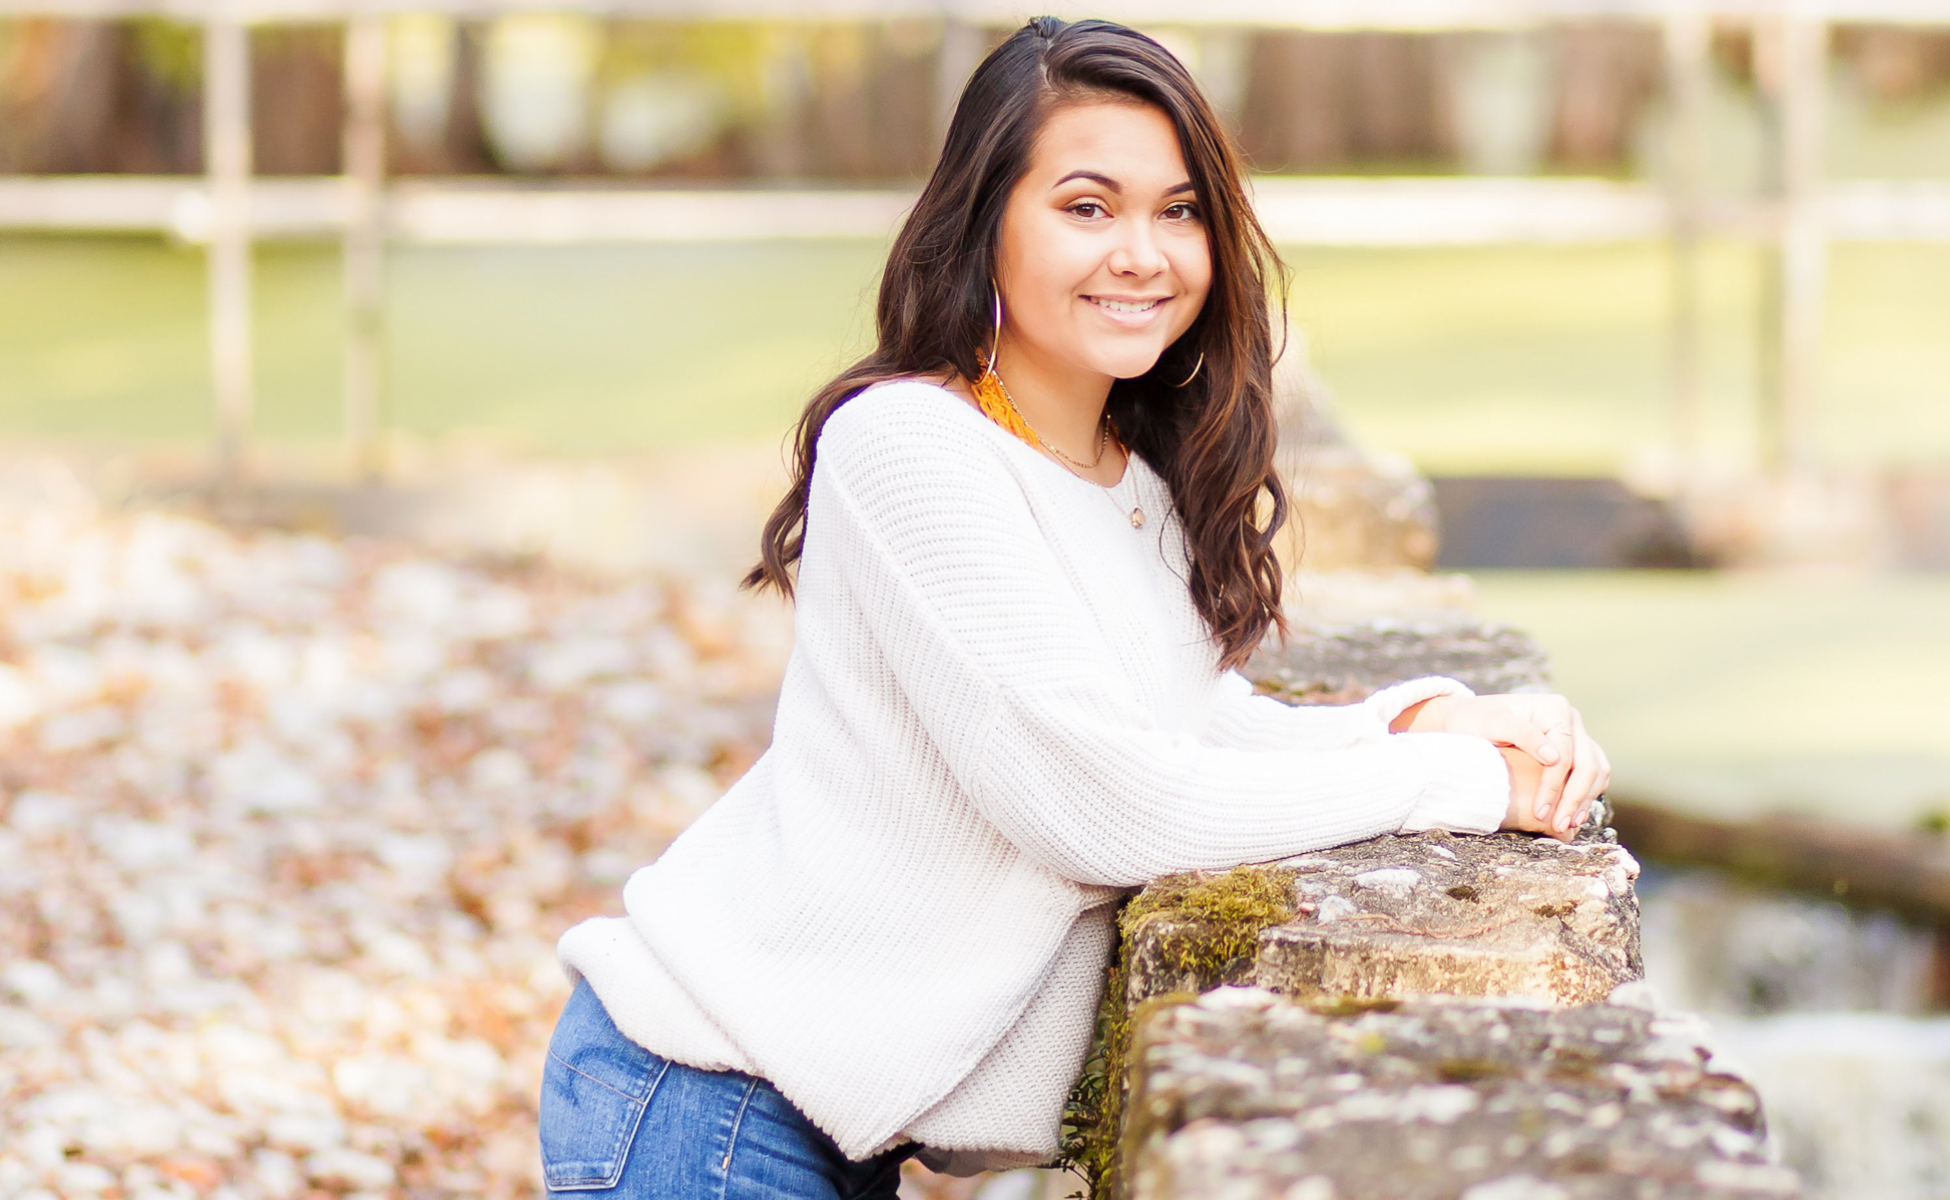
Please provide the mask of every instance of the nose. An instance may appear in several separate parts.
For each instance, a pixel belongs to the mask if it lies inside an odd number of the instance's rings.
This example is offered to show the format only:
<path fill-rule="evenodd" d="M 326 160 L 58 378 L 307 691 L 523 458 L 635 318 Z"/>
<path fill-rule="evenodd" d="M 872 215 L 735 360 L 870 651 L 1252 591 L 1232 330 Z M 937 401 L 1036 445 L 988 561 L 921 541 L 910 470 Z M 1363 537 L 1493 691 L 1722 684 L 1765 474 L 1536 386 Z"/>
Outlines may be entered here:
<path fill-rule="evenodd" d="M 1131 280 L 1149 280 L 1165 272 L 1169 265 L 1150 220 L 1140 216 L 1132 216 L 1118 222 L 1118 238 L 1105 265 L 1115 274 Z"/>

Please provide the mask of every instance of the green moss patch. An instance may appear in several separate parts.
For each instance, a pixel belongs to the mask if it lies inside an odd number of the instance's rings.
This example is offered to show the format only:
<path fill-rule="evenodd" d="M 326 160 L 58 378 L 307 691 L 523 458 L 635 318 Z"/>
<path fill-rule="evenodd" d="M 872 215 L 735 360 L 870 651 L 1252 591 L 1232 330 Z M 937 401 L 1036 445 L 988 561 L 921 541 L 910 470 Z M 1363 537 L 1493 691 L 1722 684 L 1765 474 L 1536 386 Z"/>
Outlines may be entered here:
<path fill-rule="evenodd" d="M 1134 1014 L 1127 1000 L 1132 951 L 1140 932 L 1152 927 L 1156 953 L 1166 967 L 1195 978 L 1200 992 L 1218 986 L 1231 970 L 1256 958 L 1261 930 L 1292 919 L 1294 870 L 1275 866 L 1247 865 L 1223 873 L 1195 872 L 1163 877 L 1125 904 L 1118 918 L 1119 944 L 1100 1002 L 1092 1051 L 1066 1106 L 1062 1155 L 1057 1164 L 1079 1172 L 1087 1181 L 1091 1200 L 1114 1200 L 1122 1193 L 1117 1171 L 1124 1107 L 1128 1095 L 1127 1060 Z"/>

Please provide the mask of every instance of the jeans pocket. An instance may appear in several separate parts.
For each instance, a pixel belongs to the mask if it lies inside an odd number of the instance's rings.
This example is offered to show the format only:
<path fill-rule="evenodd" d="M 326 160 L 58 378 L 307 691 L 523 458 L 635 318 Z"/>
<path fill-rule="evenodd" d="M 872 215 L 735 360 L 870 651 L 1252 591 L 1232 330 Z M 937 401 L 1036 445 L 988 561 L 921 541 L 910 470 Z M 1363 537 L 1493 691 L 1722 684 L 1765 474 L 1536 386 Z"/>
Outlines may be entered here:
<path fill-rule="evenodd" d="M 539 1108 L 539 1129 L 545 1184 L 550 1191 L 596 1191 L 615 1187 L 622 1176 L 649 1097 L 669 1064 L 622 1036 L 585 982 L 577 987 L 556 1026 L 545 1063 Z"/>

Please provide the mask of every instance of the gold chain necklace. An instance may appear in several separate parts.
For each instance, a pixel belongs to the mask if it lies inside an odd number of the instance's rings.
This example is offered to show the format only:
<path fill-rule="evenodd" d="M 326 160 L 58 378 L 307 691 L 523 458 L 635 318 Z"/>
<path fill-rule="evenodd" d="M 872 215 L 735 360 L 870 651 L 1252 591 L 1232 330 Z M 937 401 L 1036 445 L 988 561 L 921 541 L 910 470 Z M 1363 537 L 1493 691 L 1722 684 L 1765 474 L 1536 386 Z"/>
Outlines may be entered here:
<path fill-rule="evenodd" d="M 1107 411 L 1100 417 L 1100 436 L 1095 459 L 1087 465 L 1072 458 L 1040 436 L 1020 413 L 998 372 L 986 363 L 984 373 L 970 384 L 971 391 L 985 415 L 1033 449 L 1048 451 L 1072 474 L 1101 491 L 1120 513 L 1124 512 L 1122 504 L 1110 490 L 1082 473 L 1100 466 L 1112 433 L 1112 426 Z M 1133 529 L 1141 529 L 1147 517 L 1137 499 L 1134 480 L 1133 505 L 1126 515 Z M 1127 456 L 1125 475 L 1129 475 L 1130 467 Z"/>

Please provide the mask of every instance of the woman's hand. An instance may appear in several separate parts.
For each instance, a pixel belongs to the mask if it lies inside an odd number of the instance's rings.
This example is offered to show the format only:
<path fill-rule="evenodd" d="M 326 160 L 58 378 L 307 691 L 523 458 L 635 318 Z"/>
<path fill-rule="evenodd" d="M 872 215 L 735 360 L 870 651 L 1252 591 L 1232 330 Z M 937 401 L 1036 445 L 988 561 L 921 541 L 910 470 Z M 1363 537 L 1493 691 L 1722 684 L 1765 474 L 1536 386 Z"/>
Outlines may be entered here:
<path fill-rule="evenodd" d="M 1501 695 L 1437 697 L 1405 710 L 1390 727 L 1393 732 L 1452 732 L 1482 737 L 1503 749 L 1512 774 L 1512 809 L 1504 827 L 1526 829 L 1568 839 L 1583 822 L 1592 800 L 1605 791 L 1610 779 L 1609 762 L 1600 746 L 1585 732 L 1580 715 L 1563 696 L 1543 694 L 1505 694 Z"/>
<path fill-rule="evenodd" d="M 1559 831 L 1553 827 L 1554 822 L 1538 815 L 1537 797 L 1546 769 L 1526 751 L 1510 746 L 1498 746 L 1510 778 L 1509 805 L 1500 828 L 1546 834 L 1567 842 L 1573 838 L 1577 824 L 1567 831 Z M 1583 822 L 1580 814 L 1578 825 Z"/>

